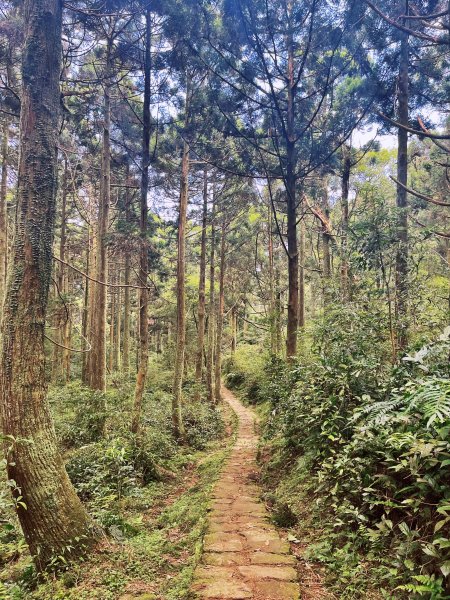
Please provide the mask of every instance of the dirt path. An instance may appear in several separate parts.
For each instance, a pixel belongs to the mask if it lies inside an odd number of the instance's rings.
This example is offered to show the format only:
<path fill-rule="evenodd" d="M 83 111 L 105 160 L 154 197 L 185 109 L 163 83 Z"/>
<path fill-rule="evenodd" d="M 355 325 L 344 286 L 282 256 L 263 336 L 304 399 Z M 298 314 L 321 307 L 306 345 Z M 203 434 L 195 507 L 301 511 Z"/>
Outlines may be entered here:
<path fill-rule="evenodd" d="M 205 537 L 202 561 L 195 571 L 193 589 L 200 598 L 219 600 L 299 600 L 299 587 L 295 568 L 296 560 L 289 552 L 289 545 L 280 539 L 278 532 L 268 519 L 268 513 L 259 499 L 260 490 L 255 483 L 257 436 L 254 430 L 255 416 L 253 411 L 243 406 L 229 390 L 222 388 L 223 400 L 228 402 L 239 418 L 237 440 L 230 457 L 214 490 L 209 523 L 209 531 Z"/>

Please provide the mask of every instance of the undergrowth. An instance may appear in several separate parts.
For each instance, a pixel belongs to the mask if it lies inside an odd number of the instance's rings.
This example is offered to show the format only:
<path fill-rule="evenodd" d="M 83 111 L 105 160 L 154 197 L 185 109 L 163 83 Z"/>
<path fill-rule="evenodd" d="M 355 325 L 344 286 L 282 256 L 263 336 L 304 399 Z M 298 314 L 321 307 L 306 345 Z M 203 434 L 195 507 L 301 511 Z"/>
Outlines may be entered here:
<path fill-rule="evenodd" d="M 3 525 L 0 535 L 0 600 L 130 600 L 138 596 L 141 600 L 160 598 L 171 600 L 187 598 L 192 574 L 199 556 L 205 525 L 210 492 L 229 447 L 230 439 L 225 434 L 225 424 L 230 422 L 230 415 L 203 402 L 195 402 L 188 397 L 183 409 L 188 433 L 187 445 L 179 446 L 171 433 L 171 396 L 165 385 L 166 378 L 149 377 L 149 386 L 146 392 L 142 433 L 138 440 L 129 433 L 130 410 L 133 392 L 133 381 L 112 385 L 106 395 L 106 434 L 101 436 L 97 424 L 104 421 L 104 415 L 99 408 L 104 405 L 102 397 L 76 383 L 50 389 L 50 398 L 55 418 L 57 435 L 70 477 L 79 495 L 105 534 L 96 551 L 83 562 L 76 564 L 59 561 L 53 574 L 37 576 L 16 519 L 9 489 L 14 483 L 5 481 L 1 486 L 0 503 Z"/>
<path fill-rule="evenodd" d="M 450 598 L 450 427 L 449 330 L 424 344 L 421 340 L 400 363 L 393 365 L 390 359 L 389 341 L 384 337 L 385 325 L 375 309 L 354 304 L 346 313 L 332 310 L 311 329 L 311 347 L 297 362 L 289 365 L 276 357 L 269 357 L 256 378 L 250 356 L 228 364 L 229 383 L 236 381 L 237 366 L 245 363 L 253 395 L 247 393 L 245 368 L 240 367 L 238 385 L 248 400 L 261 403 L 264 424 L 262 446 L 260 450 L 267 501 L 273 505 L 273 515 L 278 525 L 293 528 L 293 537 L 308 544 L 305 556 L 326 566 L 328 586 L 341 599 L 373 598 L 442 600 Z"/>

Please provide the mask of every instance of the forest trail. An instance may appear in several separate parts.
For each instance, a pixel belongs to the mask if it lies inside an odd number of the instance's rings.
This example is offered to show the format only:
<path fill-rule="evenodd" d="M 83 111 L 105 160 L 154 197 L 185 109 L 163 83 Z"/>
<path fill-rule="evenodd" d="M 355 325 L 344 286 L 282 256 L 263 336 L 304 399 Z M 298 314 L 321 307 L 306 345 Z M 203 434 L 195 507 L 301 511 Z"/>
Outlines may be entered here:
<path fill-rule="evenodd" d="M 255 482 L 255 475 L 257 470 L 256 457 L 258 437 L 255 431 L 256 414 L 251 409 L 247 408 L 226 388 L 222 388 L 222 397 L 231 407 L 239 419 L 236 442 L 213 493 L 208 532 L 205 537 L 202 561 L 195 571 L 193 589 L 199 597 L 214 600 L 298 600 L 300 594 L 296 570 L 296 560 L 289 552 L 289 545 L 281 539 L 276 529 L 270 522 L 268 512 L 260 500 L 260 489 Z"/>

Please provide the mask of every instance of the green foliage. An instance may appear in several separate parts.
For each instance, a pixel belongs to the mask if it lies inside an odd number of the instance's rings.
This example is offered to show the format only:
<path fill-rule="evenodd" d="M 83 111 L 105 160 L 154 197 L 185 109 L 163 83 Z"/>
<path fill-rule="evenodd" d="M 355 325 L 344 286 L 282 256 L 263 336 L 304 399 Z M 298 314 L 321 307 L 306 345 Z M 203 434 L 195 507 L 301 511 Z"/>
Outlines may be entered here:
<path fill-rule="evenodd" d="M 255 404 L 260 401 L 260 386 L 265 364 L 265 356 L 261 351 L 261 347 L 251 344 L 240 344 L 233 357 L 230 357 L 223 362 L 223 372 L 225 376 L 225 382 L 230 388 L 240 390 L 244 398 L 250 403 Z"/>
<path fill-rule="evenodd" d="M 312 526 L 320 529 L 320 535 L 308 549 L 311 557 L 327 565 L 330 579 L 340 598 L 365 598 L 371 583 L 380 588 L 386 598 L 426 598 L 443 599 L 449 597 L 450 549 L 450 382 L 448 376 L 448 332 L 414 351 L 398 366 L 389 362 L 389 344 L 383 333 L 382 315 L 370 306 L 353 304 L 348 311 L 332 310 L 313 328 L 313 356 L 289 367 L 274 359 L 269 360 L 259 381 L 259 395 L 269 401 L 268 417 L 264 429 L 264 441 L 271 450 L 271 458 L 265 467 L 265 478 L 273 488 L 274 517 L 292 525 L 297 517 L 301 523 L 309 512 Z M 294 515 L 290 522 L 283 519 Z"/>
<path fill-rule="evenodd" d="M 97 441 L 102 437 L 103 427 L 106 417 L 104 405 L 110 403 L 115 396 L 114 392 L 103 393 L 99 391 L 95 391 L 83 386 L 78 382 L 73 382 L 61 387 L 51 387 L 49 394 L 49 401 L 53 408 L 58 427 L 57 431 L 60 444 L 65 448 L 79 447 Z"/>

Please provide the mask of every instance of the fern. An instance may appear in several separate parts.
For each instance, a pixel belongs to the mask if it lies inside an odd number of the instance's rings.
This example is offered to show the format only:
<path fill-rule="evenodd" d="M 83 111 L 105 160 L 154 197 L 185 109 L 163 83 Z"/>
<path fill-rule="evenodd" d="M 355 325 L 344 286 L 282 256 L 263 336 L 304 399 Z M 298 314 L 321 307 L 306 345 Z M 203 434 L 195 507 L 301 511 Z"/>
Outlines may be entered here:
<path fill-rule="evenodd" d="M 401 409 L 405 403 L 405 398 L 400 396 L 394 396 L 389 399 L 384 401 L 373 402 L 366 406 L 355 415 L 354 419 L 359 420 L 363 415 L 365 418 L 365 425 L 368 427 L 379 427 L 388 423 L 391 422 L 399 416 L 399 409 Z"/>
<path fill-rule="evenodd" d="M 359 420 L 364 416 L 364 426 L 369 427 L 379 427 L 387 424 L 404 420 L 413 414 L 419 414 L 427 419 L 427 428 L 436 422 L 442 424 L 450 419 L 450 379 L 446 378 L 429 377 L 425 379 L 412 381 L 400 390 L 396 390 L 388 400 L 372 402 L 361 408 L 354 416 L 354 420 Z"/>
<path fill-rule="evenodd" d="M 419 381 L 416 389 L 413 389 L 409 396 L 409 409 L 410 411 L 415 409 L 422 413 L 427 420 L 427 427 L 429 427 L 435 422 L 443 423 L 450 419 L 450 379 L 446 378 L 427 378 L 429 379 Z"/>

